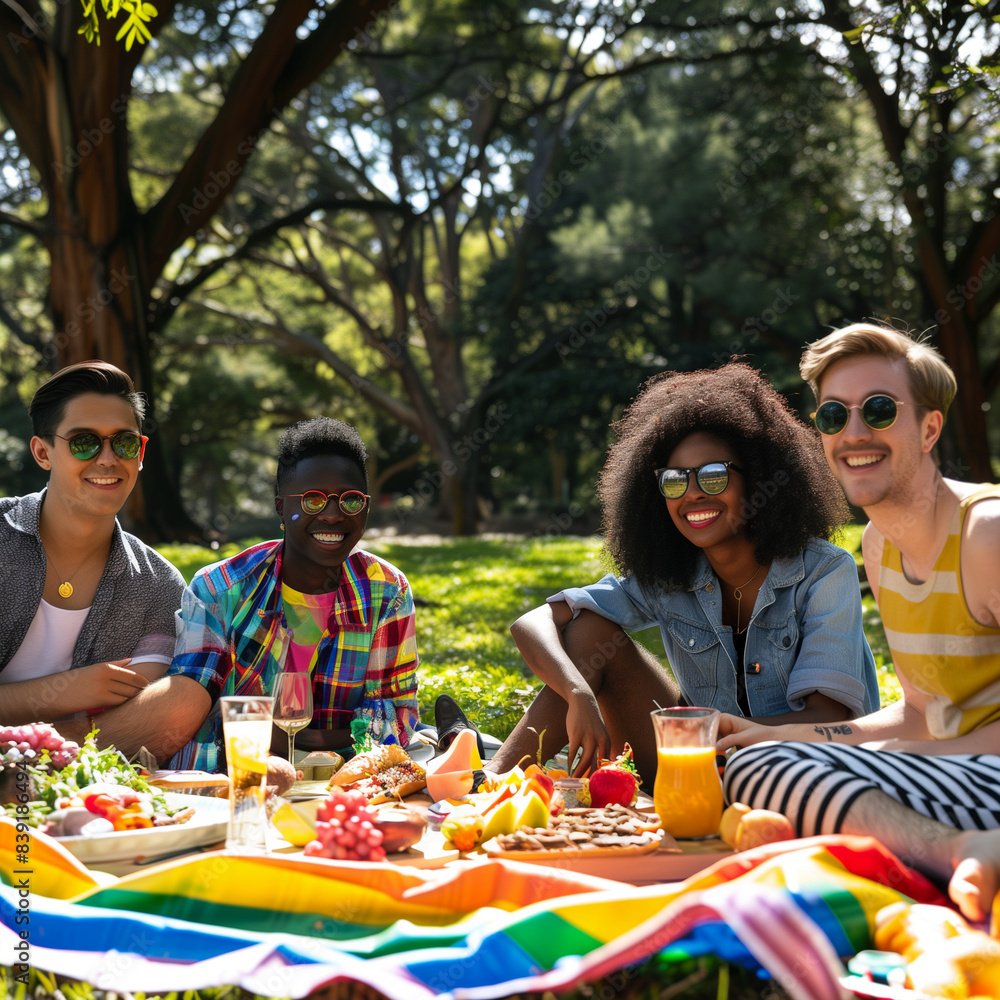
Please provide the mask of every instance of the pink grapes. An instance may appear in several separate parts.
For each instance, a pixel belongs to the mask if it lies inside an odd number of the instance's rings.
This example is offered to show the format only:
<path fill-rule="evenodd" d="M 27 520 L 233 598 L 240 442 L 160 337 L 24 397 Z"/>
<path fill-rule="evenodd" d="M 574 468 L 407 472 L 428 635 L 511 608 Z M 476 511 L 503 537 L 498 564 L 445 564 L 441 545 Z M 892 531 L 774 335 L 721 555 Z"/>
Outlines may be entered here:
<path fill-rule="evenodd" d="M 316 833 L 317 839 L 305 846 L 304 855 L 342 860 L 379 862 L 385 860 L 386 852 L 382 846 L 383 832 L 374 825 L 375 815 L 361 792 L 333 789 L 326 800 L 320 804 L 317 814 Z"/>
<path fill-rule="evenodd" d="M 41 751 L 48 751 L 49 758 L 54 768 L 62 768 L 74 762 L 80 749 L 79 745 L 74 742 L 64 740 L 52 726 L 44 723 L 35 723 L 13 727 L 0 727 L 0 765 L 18 763 L 23 760 L 35 764 L 39 763 Z"/>

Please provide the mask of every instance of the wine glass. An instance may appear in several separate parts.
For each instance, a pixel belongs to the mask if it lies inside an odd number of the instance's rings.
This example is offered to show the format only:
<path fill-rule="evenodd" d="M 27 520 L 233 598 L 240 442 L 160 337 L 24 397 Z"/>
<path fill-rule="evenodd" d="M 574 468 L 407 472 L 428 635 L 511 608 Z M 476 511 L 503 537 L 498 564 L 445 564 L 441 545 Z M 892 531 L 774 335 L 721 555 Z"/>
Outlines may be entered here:
<path fill-rule="evenodd" d="M 273 688 L 274 704 L 272 718 L 274 723 L 288 734 L 288 761 L 295 768 L 294 755 L 295 733 L 310 723 L 313 713 L 312 679 L 310 673 L 285 671 L 276 676 Z"/>

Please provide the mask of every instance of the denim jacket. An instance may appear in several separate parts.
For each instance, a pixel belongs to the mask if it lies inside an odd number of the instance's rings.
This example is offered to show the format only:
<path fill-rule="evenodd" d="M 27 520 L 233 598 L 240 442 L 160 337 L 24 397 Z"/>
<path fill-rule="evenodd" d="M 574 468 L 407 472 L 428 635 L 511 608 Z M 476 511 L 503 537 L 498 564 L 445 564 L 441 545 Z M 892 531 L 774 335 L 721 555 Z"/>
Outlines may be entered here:
<path fill-rule="evenodd" d="M 751 716 L 762 717 L 801 709 L 808 694 L 819 692 L 847 706 L 856 717 L 878 709 L 879 699 L 875 663 L 862 628 L 862 606 L 855 561 L 845 550 L 815 538 L 795 558 L 774 560 L 759 590 L 746 636 L 744 671 Z M 575 613 L 586 608 L 634 632 L 658 624 L 669 663 L 686 702 L 738 715 L 736 665 L 738 661 L 730 627 L 722 623 L 722 597 L 719 581 L 702 553 L 690 589 L 674 593 L 643 591 L 634 579 L 610 574 L 591 586 L 565 589 L 547 601 L 565 600 Z"/>

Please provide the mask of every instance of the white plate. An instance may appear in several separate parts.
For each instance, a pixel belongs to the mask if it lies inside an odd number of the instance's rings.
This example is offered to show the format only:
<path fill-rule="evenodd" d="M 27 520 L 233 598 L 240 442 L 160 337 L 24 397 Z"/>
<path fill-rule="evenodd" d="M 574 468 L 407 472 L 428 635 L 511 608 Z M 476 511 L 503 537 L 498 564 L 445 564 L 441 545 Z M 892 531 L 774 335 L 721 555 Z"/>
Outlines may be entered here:
<path fill-rule="evenodd" d="M 195 814 L 185 823 L 171 826 L 105 833 L 93 836 L 69 836 L 55 838 L 85 865 L 103 864 L 126 861 L 136 863 L 143 863 L 168 855 L 219 842 L 225 839 L 229 815 L 228 799 L 165 792 L 164 797 L 170 808 L 195 808 Z"/>
<path fill-rule="evenodd" d="M 432 759 L 435 753 L 435 748 L 428 744 L 417 740 L 412 740 L 406 750 L 406 753 L 416 762 L 423 764 Z"/>

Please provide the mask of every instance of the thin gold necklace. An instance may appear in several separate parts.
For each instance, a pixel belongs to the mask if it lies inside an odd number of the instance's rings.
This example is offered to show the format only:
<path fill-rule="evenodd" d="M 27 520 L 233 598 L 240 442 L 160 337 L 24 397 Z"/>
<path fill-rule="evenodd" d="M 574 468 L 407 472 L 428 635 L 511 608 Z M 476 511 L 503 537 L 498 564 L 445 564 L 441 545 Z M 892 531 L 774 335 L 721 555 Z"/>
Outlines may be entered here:
<path fill-rule="evenodd" d="M 751 584 L 757 577 L 764 568 L 764 566 L 760 565 L 750 579 L 738 587 L 733 587 L 733 594 L 737 601 L 737 614 L 735 634 L 740 635 L 746 631 L 749 625 L 749 621 L 743 629 L 740 630 L 742 590 Z"/>
<path fill-rule="evenodd" d="M 74 588 L 71 582 L 72 578 L 76 576 L 89 560 L 89 555 L 83 561 L 71 575 L 58 585 L 57 591 L 60 597 L 66 600 L 70 599 L 74 593 Z M 56 574 L 57 578 L 61 578 L 62 575 L 54 565 L 50 554 L 46 553 L 48 560 Z"/>

